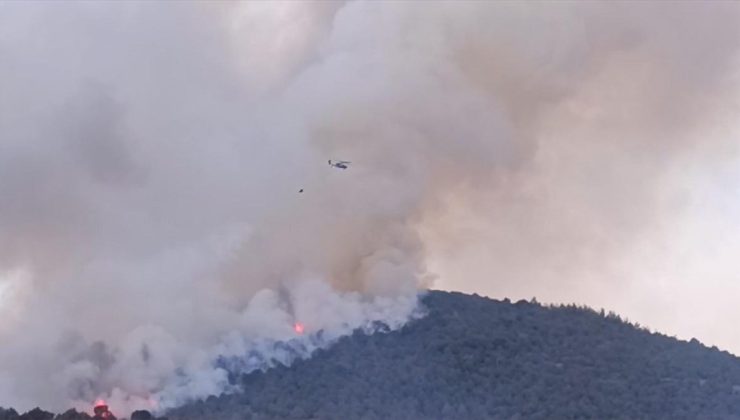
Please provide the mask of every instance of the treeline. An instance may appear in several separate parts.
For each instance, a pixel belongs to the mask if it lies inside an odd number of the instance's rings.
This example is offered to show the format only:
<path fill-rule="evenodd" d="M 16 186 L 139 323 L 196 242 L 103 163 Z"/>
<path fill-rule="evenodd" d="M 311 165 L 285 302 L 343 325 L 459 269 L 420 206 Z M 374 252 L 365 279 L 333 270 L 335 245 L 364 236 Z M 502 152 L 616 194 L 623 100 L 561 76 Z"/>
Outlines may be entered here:
<path fill-rule="evenodd" d="M 94 418 L 86 413 L 77 411 L 72 409 L 62 414 L 55 415 L 54 413 L 43 411 L 39 407 L 25 413 L 20 414 L 13 409 L 5 409 L 0 406 L 0 420 L 91 420 Z M 130 420 L 167 420 L 167 418 L 161 417 L 156 417 L 147 411 L 135 411 L 131 416 Z M 118 420 L 128 420 L 124 418 Z"/>
<path fill-rule="evenodd" d="M 702 345 L 697 340 L 681 341 L 656 333 L 622 320 L 619 316 L 572 305 L 547 307 L 532 301 L 508 302 L 457 293 L 430 292 L 423 300 L 429 314 L 397 331 L 368 335 L 358 332 L 342 339 L 329 349 L 318 351 L 312 358 L 272 369 L 231 376 L 243 391 L 234 394 L 215 396 L 166 412 L 170 420 L 358 419 L 740 419 L 740 359 L 728 353 Z M 0 410 L 0 420 L 68 420 L 89 419 L 88 415 L 70 412 L 57 417 L 37 412 L 23 414 Z"/>
<path fill-rule="evenodd" d="M 704 346 L 697 341 L 683 342 L 623 321 L 619 316 L 572 305 L 545 307 L 533 301 L 508 302 L 455 293 L 431 292 L 424 299 L 429 315 L 395 332 L 366 335 L 358 332 L 308 360 L 262 372 L 256 372 L 235 378 L 244 391 L 192 403 L 168 413 L 170 420 L 241 419 L 680 419 L 740 419 L 740 360 L 728 353 Z"/>

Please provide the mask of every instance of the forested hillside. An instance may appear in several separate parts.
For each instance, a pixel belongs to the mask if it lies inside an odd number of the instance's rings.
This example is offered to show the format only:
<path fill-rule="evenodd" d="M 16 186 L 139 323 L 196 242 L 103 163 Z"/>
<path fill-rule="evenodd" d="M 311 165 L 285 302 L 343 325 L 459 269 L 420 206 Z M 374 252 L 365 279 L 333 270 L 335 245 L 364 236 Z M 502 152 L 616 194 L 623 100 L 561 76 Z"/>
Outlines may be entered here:
<path fill-rule="evenodd" d="M 561 419 L 579 418 L 618 419 L 740 418 L 740 360 L 728 353 L 706 347 L 695 341 L 683 342 L 624 323 L 619 317 L 572 306 L 552 308 L 524 301 L 514 303 L 461 294 L 434 291 L 423 299 L 429 315 L 395 332 L 366 335 L 359 332 L 293 366 L 252 373 L 238 378 L 245 392 L 195 403 L 170 412 L 170 420 L 212 419 L 309 419 L 468 419 L 489 418 Z"/>
<path fill-rule="evenodd" d="M 437 291 L 428 293 L 423 300 L 429 314 L 399 330 L 368 335 L 358 332 L 307 360 L 269 370 L 234 377 L 244 392 L 197 401 L 166 413 L 168 420 L 308 419 L 740 419 L 740 358 L 693 341 L 687 343 L 625 323 L 617 316 L 573 306 L 546 307 L 533 302 L 511 302 Z M 21 415 L 0 409 L 0 419 L 48 420 L 52 417 Z M 77 420 L 89 417 L 68 413 L 64 420 Z"/>

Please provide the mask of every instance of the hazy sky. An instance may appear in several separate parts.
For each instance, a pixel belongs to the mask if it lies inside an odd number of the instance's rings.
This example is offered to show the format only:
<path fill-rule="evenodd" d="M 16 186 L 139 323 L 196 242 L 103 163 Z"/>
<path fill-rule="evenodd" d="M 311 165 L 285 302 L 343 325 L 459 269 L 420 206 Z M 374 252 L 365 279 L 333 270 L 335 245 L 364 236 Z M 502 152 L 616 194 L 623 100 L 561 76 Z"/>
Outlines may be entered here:
<path fill-rule="evenodd" d="M 214 354 L 242 351 L 255 338 L 290 338 L 294 319 L 301 318 L 309 332 L 323 328 L 338 334 L 377 318 L 399 325 L 413 312 L 415 291 L 430 287 L 549 302 L 573 302 L 612 310 L 651 328 L 739 352 L 740 284 L 740 159 L 738 152 L 740 129 L 740 4 L 731 2 L 381 2 L 0 2 L 0 342 L 0 379 L 0 405 L 66 407 L 103 394 L 127 407 L 153 397 L 163 404 L 223 389 L 222 377 L 208 366 Z M 328 166 L 328 158 L 353 161 L 346 172 Z"/>

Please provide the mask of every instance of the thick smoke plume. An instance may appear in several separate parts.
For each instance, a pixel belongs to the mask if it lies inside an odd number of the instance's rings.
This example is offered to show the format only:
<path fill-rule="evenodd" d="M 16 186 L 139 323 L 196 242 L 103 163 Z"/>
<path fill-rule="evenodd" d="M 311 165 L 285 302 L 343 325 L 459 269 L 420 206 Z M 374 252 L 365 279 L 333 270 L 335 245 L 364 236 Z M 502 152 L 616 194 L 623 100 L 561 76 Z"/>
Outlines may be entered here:
<path fill-rule="evenodd" d="M 708 280 L 715 292 L 735 279 L 738 266 L 730 259 L 728 226 L 740 210 L 739 201 L 726 198 L 740 183 L 735 163 L 737 127 L 730 124 L 738 109 L 738 47 L 740 43 L 740 9 L 736 3 L 662 3 L 354 2 L 0 3 L 0 343 L 0 405 L 62 409 L 106 396 L 118 410 L 149 406 L 163 408 L 230 389 L 223 367 L 249 370 L 303 356 L 355 328 L 398 327 L 417 313 L 416 293 L 430 286 L 570 300 L 623 309 L 655 324 L 720 341 L 711 316 L 704 322 L 667 323 L 649 308 L 683 304 Z M 352 160 L 349 171 L 330 169 L 327 159 Z M 715 250 L 710 271 L 695 243 Z M 307 334 L 296 337 L 294 322 L 304 322 Z"/>

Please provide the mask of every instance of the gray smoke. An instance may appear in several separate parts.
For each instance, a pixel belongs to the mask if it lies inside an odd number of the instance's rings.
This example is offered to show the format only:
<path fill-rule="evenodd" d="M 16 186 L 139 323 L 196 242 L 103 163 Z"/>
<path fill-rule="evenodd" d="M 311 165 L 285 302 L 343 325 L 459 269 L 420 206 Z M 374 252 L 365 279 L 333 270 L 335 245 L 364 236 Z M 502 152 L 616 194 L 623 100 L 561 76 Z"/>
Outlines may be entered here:
<path fill-rule="evenodd" d="M 732 238 L 727 231 L 740 205 L 726 194 L 740 184 L 735 168 L 740 9 L 736 3 L 652 3 L 354 2 L 0 3 L 0 341 L 0 405 L 61 409 L 106 396 L 119 411 L 147 405 L 163 408 L 229 389 L 221 362 L 247 370 L 301 357 L 358 327 L 371 330 L 378 320 L 396 329 L 418 313 L 416 292 L 431 285 L 500 294 L 525 295 L 615 307 L 660 326 L 718 339 L 706 323 L 665 324 L 663 316 L 640 308 L 685 303 L 710 275 L 716 280 L 714 291 L 731 282 L 737 267 L 726 253 L 709 262 L 695 245 Z M 353 161 L 347 172 L 328 167 L 328 158 Z M 305 323 L 307 335 L 295 336 L 294 322 Z M 666 267 L 676 261 L 697 262 L 691 266 Z M 666 290 L 683 292 L 666 299 Z"/>

